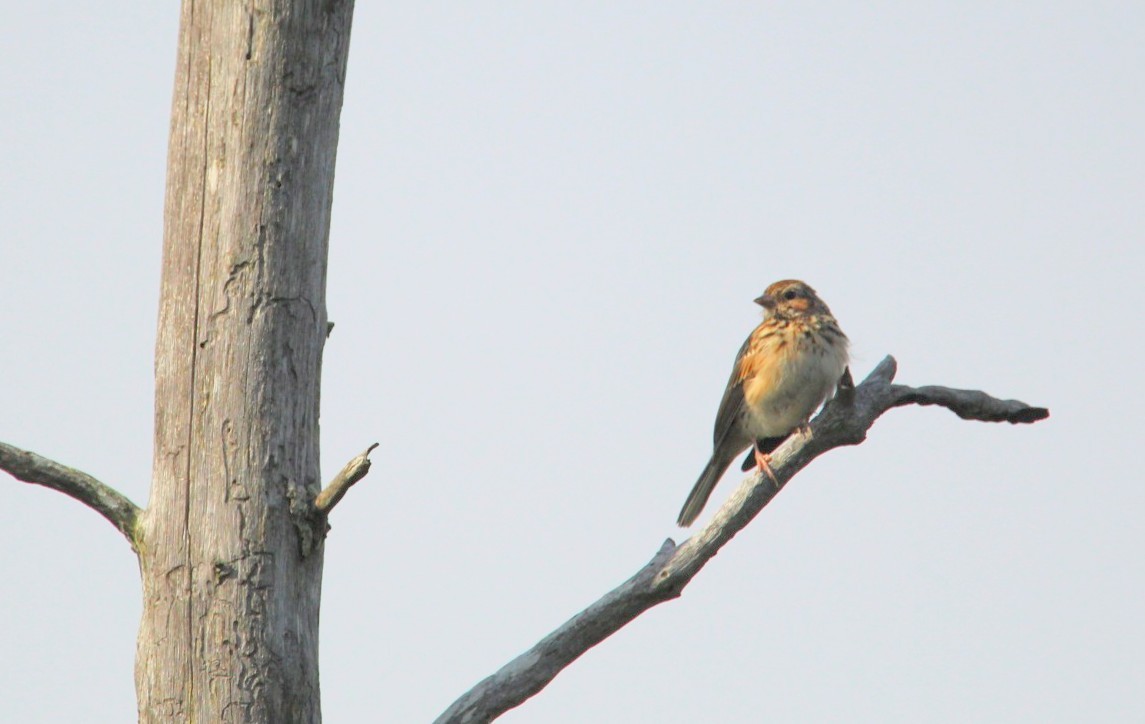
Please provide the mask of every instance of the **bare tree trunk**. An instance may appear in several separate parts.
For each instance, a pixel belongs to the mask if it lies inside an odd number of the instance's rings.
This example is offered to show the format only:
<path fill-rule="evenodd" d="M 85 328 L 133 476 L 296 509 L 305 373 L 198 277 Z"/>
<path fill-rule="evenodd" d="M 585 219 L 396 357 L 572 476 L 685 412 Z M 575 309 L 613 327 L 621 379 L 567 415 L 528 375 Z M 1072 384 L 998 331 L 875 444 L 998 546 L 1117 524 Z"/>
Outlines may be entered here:
<path fill-rule="evenodd" d="M 133 539 L 140 556 L 145 599 L 135 665 L 140 722 L 319 722 L 318 625 L 325 520 L 312 503 L 320 488 L 318 419 L 321 355 L 326 333 L 325 287 L 327 244 L 338 132 L 353 0 L 267 0 L 261 3 L 183 0 L 169 149 L 161 296 L 156 361 L 155 455 L 150 505 L 140 516 Z"/>

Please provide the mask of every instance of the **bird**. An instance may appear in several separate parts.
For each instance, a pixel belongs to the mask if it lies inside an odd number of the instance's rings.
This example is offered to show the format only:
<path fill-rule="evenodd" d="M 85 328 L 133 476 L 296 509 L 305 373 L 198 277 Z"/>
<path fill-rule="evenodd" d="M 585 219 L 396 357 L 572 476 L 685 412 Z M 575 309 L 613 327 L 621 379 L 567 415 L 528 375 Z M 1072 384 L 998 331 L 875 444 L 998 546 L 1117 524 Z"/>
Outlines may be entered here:
<path fill-rule="evenodd" d="M 676 521 L 682 527 L 690 526 L 701 512 L 720 478 L 738 455 L 751 446 L 752 451 L 744 462 L 744 471 L 756 466 L 778 484 L 768 455 L 796 429 L 808 435 L 810 417 L 833 393 L 847 366 L 849 341 L 828 307 L 808 284 L 800 280 L 788 279 L 772 283 L 754 302 L 763 308 L 764 319 L 752 332 L 739 350 L 716 417 L 712 456 L 691 491 Z"/>

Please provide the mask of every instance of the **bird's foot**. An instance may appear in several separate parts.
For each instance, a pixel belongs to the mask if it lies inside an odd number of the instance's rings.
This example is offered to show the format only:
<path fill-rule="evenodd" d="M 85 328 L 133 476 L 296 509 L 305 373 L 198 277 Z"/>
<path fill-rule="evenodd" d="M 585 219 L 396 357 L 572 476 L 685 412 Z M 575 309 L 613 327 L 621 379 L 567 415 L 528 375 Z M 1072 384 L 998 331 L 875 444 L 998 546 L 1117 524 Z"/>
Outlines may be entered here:
<path fill-rule="evenodd" d="M 770 464 L 771 459 L 770 455 L 761 451 L 757 446 L 755 449 L 755 459 L 756 463 L 762 472 L 766 474 L 778 489 L 779 482 Z"/>

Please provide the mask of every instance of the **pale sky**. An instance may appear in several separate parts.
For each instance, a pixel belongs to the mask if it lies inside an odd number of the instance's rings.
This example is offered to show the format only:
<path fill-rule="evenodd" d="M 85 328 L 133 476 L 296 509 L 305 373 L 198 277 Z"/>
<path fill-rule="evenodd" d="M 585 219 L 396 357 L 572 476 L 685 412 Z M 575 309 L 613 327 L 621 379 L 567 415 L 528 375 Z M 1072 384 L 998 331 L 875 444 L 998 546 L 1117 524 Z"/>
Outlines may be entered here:
<path fill-rule="evenodd" d="M 1049 407 L 1053 417 L 1032 427 L 969 423 L 935 407 L 898 409 L 881 418 L 862 447 L 834 451 L 811 465 L 672 602 L 654 609 L 579 660 L 504 722 L 1128 722 L 1145 720 L 1145 482 L 1141 464 L 1145 206 L 1145 4 L 1110 3 L 362 3 L 353 28 L 331 234 L 328 309 L 337 327 L 326 349 L 322 403 L 324 477 L 375 440 L 374 469 L 336 509 L 326 551 L 321 643 L 323 709 L 327 722 L 421 722 L 642 566 L 676 529 L 674 517 L 710 452 L 712 422 L 736 350 L 759 316 L 751 300 L 775 279 L 802 277 L 821 293 L 852 340 L 857 378 L 892 353 L 902 382 L 975 388 Z M 0 439 L 89 472 L 145 505 L 151 465 L 152 380 L 166 143 L 178 13 L 175 3 L 73 2 L 0 4 L 4 81 L 0 176 Z M 141 601 L 136 562 L 122 537 L 98 515 L 63 495 L 0 476 L 0 701 L 10 722 L 134 721 L 133 657 Z M 729 472 L 700 523 L 739 483 Z"/>

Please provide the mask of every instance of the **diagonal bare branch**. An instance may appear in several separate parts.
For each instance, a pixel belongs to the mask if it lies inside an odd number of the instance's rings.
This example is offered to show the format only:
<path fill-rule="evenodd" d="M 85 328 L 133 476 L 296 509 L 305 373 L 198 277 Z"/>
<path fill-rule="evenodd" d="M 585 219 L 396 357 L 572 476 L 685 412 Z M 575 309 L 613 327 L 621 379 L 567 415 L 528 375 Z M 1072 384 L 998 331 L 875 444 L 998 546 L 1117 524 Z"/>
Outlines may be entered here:
<path fill-rule="evenodd" d="M 106 518 L 124 535 L 135 551 L 134 529 L 141 509 L 125 496 L 88 474 L 60 464 L 36 454 L 4 443 L 0 443 L 0 468 L 21 481 L 38 484 L 66 494 L 91 508 Z"/>
<path fill-rule="evenodd" d="M 1013 400 L 998 400 L 983 392 L 934 386 L 917 388 L 893 384 L 897 364 L 889 355 L 855 388 L 848 372 L 841 381 L 839 393 L 812 423 L 810 436 L 793 435 L 770 455 L 779 485 L 757 473 L 747 478 L 710 521 L 705 528 L 678 545 L 669 538 L 653 558 L 634 575 L 459 698 L 436 720 L 436 724 L 467 724 L 490 721 L 541 691 L 553 678 L 585 652 L 652 607 L 680 596 L 684 588 L 712 557 L 743 528 L 773 499 L 789 480 L 815 458 L 836 447 L 860 444 L 877 418 L 891 408 L 911 404 L 944 406 L 965 419 L 996 422 L 1031 423 L 1048 417 L 1049 410 Z"/>

